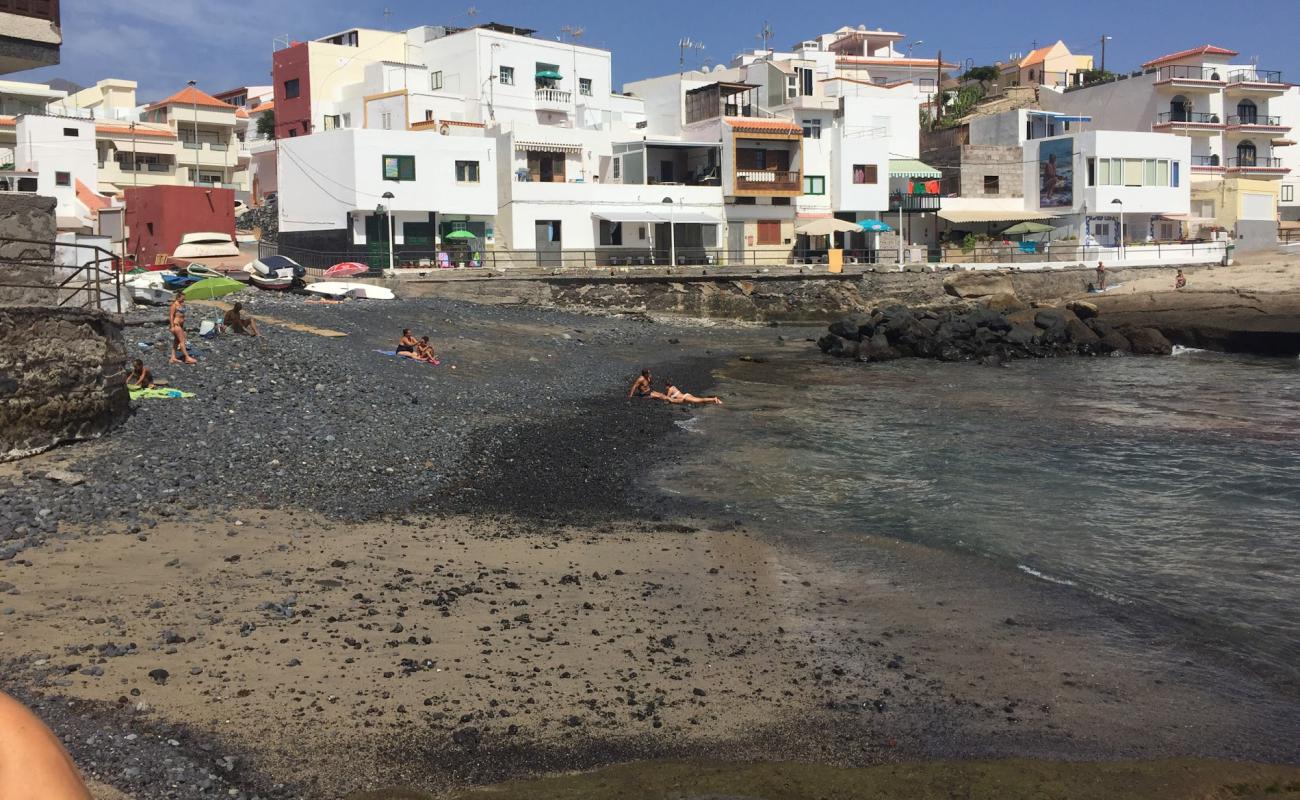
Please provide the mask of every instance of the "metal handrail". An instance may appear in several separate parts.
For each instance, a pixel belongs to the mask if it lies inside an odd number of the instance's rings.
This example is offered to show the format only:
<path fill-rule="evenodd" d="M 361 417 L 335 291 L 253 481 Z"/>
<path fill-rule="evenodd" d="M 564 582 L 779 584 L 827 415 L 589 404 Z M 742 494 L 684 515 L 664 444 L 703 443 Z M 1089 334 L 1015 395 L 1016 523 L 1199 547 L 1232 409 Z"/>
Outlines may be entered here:
<path fill-rule="evenodd" d="M 1227 118 L 1227 124 L 1230 126 L 1253 126 L 1282 127 L 1281 116 L 1273 116 L 1253 114 L 1251 115 L 1232 115 Z"/>
<path fill-rule="evenodd" d="M 1186 111 L 1176 115 L 1171 112 L 1162 112 L 1157 114 L 1157 124 L 1211 124 L 1218 125 L 1223 123 L 1219 115 L 1211 113 Z"/>
<path fill-rule="evenodd" d="M 13 237 L 2 237 L 0 241 L 0 246 L 10 243 L 41 245 L 50 248 L 51 261 L 8 258 L 0 258 L 0 287 L 32 289 L 60 292 L 68 290 L 68 286 L 88 271 L 92 274 L 83 284 L 70 290 L 69 294 L 56 302 L 56 306 L 65 306 L 84 292 L 87 296 L 81 307 L 103 308 L 103 301 L 111 299 L 118 313 L 122 313 L 122 276 L 120 256 L 95 245 Z M 4 266 L 46 266 L 53 270 L 72 269 L 72 273 L 57 283 L 31 284 L 6 281 Z M 95 257 L 76 266 L 53 263 L 53 252 L 60 246 L 92 251 Z M 113 277 L 108 288 L 104 284 L 101 267 L 107 261 L 112 267 L 111 273 Z"/>
<path fill-rule="evenodd" d="M 1228 84 L 1245 83 L 1282 84 L 1282 71 L 1271 70 L 1243 69 L 1230 72 L 1227 79 Z"/>
<path fill-rule="evenodd" d="M 1272 169 L 1282 167 L 1281 159 L 1261 156 L 1255 156 L 1243 157 L 1239 156 L 1227 159 L 1227 166 L 1231 168 L 1267 168 Z"/>
<path fill-rule="evenodd" d="M 1157 70 L 1156 82 L 1162 82 L 1172 80 L 1192 80 L 1208 82 L 1223 83 L 1224 79 L 1221 72 L 1217 69 L 1182 65 L 1163 67 Z"/>

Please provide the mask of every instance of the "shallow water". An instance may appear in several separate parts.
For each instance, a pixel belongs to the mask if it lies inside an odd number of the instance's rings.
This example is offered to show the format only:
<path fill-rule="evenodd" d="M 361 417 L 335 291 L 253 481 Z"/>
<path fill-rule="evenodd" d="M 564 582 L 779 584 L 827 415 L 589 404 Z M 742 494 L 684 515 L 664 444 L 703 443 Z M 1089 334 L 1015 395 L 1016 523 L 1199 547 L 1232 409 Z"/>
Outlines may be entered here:
<path fill-rule="evenodd" d="M 878 534 L 991 557 L 1038 579 L 1069 585 L 1153 620 L 1181 621 L 1197 641 L 1231 652 L 1284 682 L 1296 682 L 1300 628 L 1300 361 L 1242 357 L 1187 351 L 1165 359 L 1064 359 L 1017 362 L 1002 369 L 911 360 L 882 365 L 830 364 L 803 352 L 765 364 L 739 363 L 724 370 L 717 390 L 729 399 L 727 409 L 698 411 L 685 468 L 659 482 L 668 490 L 719 504 L 730 513 L 838 559 L 853 558 L 857 533 Z"/>

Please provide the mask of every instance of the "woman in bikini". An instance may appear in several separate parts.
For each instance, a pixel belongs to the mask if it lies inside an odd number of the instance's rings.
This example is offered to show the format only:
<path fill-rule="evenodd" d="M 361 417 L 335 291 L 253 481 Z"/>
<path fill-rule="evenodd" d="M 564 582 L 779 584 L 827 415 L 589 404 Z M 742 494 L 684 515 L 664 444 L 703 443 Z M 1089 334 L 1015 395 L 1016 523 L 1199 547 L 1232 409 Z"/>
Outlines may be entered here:
<path fill-rule="evenodd" d="M 416 347 L 419 343 L 411 333 L 410 329 L 403 329 L 399 343 L 396 349 L 396 356 L 417 359 L 416 351 Z"/>
<path fill-rule="evenodd" d="M 662 397 L 669 403 L 680 405 L 722 405 L 722 400 L 718 397 L 697 397 L 691 394 L 683 392 L 670 381 L 666 381 L 666 392 Z"/>
<path fill-rule="evenodd" d="M 192 358 L 188 352 L 186 334 L 184 329 L 185 311 L 184 313 L 185 296 L 178 291 L 169 309 L 169 327 L 173 337 L 173 346 L 170 359 L 170 363 L 181 363 L 190 364 L 197 364 L 196 360 Z"/>

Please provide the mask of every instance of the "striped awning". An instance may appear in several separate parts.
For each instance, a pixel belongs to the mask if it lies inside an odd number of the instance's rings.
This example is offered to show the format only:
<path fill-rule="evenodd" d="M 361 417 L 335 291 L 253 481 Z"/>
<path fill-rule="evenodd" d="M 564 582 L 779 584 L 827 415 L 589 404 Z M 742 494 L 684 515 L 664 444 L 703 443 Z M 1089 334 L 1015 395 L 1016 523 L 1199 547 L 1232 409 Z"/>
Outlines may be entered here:
<path fill-rule="evenodd" d="M 582 152 L 583 147 L 578 144 L 567 144 L 551 142 L 525 141 L 519 140 L 515 142 L 515 150 L 523 150 L 545 152 L 572 153 L 577 154 Z"/>
<path fill-rule="evenodd" d="M 925 179 L 929 180 L 942 178 L 941 172 L 919 160 L 913 159 L 890 159 L 890 178 L 904 178 Z"/>

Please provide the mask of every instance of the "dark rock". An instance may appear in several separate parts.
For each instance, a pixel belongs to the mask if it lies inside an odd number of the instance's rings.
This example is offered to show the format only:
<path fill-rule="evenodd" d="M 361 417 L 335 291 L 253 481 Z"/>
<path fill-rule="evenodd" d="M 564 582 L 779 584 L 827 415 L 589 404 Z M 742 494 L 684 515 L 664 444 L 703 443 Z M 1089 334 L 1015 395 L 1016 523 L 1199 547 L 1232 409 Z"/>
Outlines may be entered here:
<path fill-rule="evenodd" d="M 1066 308 L 1073 312 L 1082 320 L 1088 320 L 1093 319 L 1099 316 L 1100 312 L 1099 308 L 1094 304 L 1086 301 L 1078 300 L 1067 302 Z"/>
<path fill-rule="evenodd" d="M 1132 347 L 1128 339 L 1122 334 L 1112 329 L 1100 336 L 1098 346 L 1099 352 L 1106 353 L 1128 353 L 1132 352 Z"/>
<path fill-rule="evenodd" d="M 1173 346 L 1160 331 L 1153 328 L 1143 328 L 1129 332 L 1128 337 L 1134 355 L 1172 355 Z"/>
<path fill-rule="evenodd" d="M 148 672 L 148 677 L 156 683 L 160 685 L 165 685 L 171 674 L 166 669 L 160 668 L 156 668 Z"/>
<path fill-rule="evenodd" d="M 472 751 L 477 750 L 481 741 L 481 735 L 478 729 L 473 727 L 460 728 L 452 734 L 452 739 L 453 743 L 465 749 Z"/>

